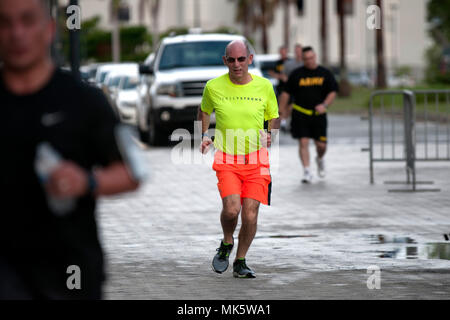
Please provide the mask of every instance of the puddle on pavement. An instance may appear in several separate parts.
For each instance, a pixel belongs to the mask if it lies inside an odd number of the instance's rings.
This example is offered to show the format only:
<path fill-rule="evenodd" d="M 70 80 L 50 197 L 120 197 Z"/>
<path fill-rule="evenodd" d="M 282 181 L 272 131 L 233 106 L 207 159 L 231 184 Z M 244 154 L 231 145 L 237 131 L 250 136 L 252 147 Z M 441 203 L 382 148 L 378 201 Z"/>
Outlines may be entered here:
<path fill-rule="evenodd" d="M 370 236 L 371 244 L 397 244 L 398 246 L 392 250 L 386 251 L 377 251 L 380 258 L 405 259 L 435 259 L 450 260 L 450 243 L 426 243 L 420 244 L 410 237 L 393 237 L 381 235 L 374 236 Z"/>
<path fill-rule="evenodd" d="M 395 237 L 383 235 L 373 235 L 368 237 L 371 239 L 371 244 L 376 244 L 395 243 L 402 243 L 413 244 L 417 242 L 413 239 L 409 237 Z"/>
<path fill-rule="evenodd" d="M 270 236 L 256 236 L 255 239 L 270 239 L 268 238 L 277 239 L 285 239 L 300 238 L 304 238 L 319 237 L 316 235 L 272 235 Z"/>

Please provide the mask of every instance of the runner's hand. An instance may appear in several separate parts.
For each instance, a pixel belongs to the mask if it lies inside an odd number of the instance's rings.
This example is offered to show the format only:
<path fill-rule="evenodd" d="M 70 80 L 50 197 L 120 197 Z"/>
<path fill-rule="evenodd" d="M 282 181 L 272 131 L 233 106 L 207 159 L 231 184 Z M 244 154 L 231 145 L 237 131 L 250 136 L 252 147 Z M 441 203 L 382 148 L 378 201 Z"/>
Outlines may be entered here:
<path fill-rule="evenodd" d="M 202 154 L 206 154 L 209 150 L 210 145 L 214 143 L 213 142 L 209 137 L 205 136 L 204 138 L 203 136 L 202 142 L 200 147 L 200 151 Z"/>
<path fill-rule="evenodd" d="M 326 107 L 322 104 L 320 104 L 316 106 L 315 109 L 319 114 L 323 114 L 327 112 L 327 111 Z"/>
<path fill-rule="evenodd" d="M 88 186 L 88 175 L 86 171 L 73 162 L 65 161 L 51 173 L 50 179 L 47 186 L 49 193 L 54 196 L 64 198 L 79 197 L 83 195 L 87 192 Z"/>
<path fill-rule="evenodd" d="M 263 147 L 265 148 L 269 148 L 271 145 L 271 135 L 270 133 L 266 133 L 264 130 L 260 130 L 260 141 Z"/>

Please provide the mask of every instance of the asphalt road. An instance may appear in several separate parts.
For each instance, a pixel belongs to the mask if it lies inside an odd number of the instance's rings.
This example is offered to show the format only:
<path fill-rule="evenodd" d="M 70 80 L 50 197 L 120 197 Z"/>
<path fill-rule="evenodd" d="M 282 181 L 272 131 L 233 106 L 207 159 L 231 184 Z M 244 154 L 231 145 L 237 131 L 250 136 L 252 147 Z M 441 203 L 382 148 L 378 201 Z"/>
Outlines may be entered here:
<path fill-rule="evenodd" d="M 221 203 L 217 189 L 215 173 L 211 169 L 211 157 L 199 158 L 196 149 L 185 148 L 185 162 L 180 164 L 180 146 L 161 148 L 146 148 L 145 153 L 152 177 L 136 193 L 101 199 L 98 211 L 102 242 L 106 252 L 108 280 L 104 289 L 106 299 L 359 299 L 450 299 L 450 241 L 446 241 L 444 234 L 450 234 L 450 162 L 417 163 L 418 179 L 431 180 L 435 184 L 424 188 L 440 188 L 441 192 L 391 193 L 387 189 L 408 187 L 403 185 L 387 186 L 382 181 L 391 180 L 405 181 L 404 163 L 376 164 L 376 183 L 370 186 L 368 155 L 360 150 L 367 146 L 367 124 L 354 116 L 330 116 L 330 148 L 326 157 L 327 177 L 322 179 L 315 178 L 312 185 L 301 185 L 302 170 L 297 154 L 297 145 L 288 135 L 282 134 L 280 146 L 271 151 L 273 184 L 272 207 L 261 207 L 257 235 L 247 257 L 248 264 L 256 271 L 257 279 L 234 279 L 230 270 L 221 275 L 215 274 L 209 266 L 221 239 L 219 216 Z M 379 273 L 372 273 L 374 267 Z"/>

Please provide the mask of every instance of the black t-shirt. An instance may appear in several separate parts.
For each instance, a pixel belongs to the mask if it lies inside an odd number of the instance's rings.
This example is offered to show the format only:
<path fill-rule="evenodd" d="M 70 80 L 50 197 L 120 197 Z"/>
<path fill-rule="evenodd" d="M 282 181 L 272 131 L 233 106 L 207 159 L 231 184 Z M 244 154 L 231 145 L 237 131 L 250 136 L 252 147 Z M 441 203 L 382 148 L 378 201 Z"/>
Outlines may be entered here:
<path fill-rule="evenodd" d="M 87 195 L 77 199 L 76 208 L 66 216 L 60 217 L 51 212 L 47 204 L 45 192 L 37 177 L 34 168 L 34 163 L 37 143 L 48 141 L 66 160 L 72 161 L 89 171 L 98 166 L 105 166 L 121 159 L 114 135 L 114 128 L 118 122 L 103 93 L 99 90 L 77 81 L 69 74 L 56 70 L 48 84 L 34 94 L 19 96 L 8 91 L 0 78 L 0 108 L 3 120 L 0 126 L 0 140 L 2 151 L 0 162 L 1 177 L 0 182 L 1 201 L 0 226 L 0 260 L 3 258 L 25 277 L 29 285 L 54 294 L 85 295 L 103 281 L 103 255 L 97 233 L 97 226 L 94 214 L 96 203 L 94 197 Z M 81 282 L 85 289 L 80 292 L 69 292 L 66 287 L 67 269 L 70 265 L 76 265 L 80 267 L 82 275 Z"/>
<path fill-rule="evenodd" d="M 280 74 L 284 73 L 284 65 L 287 60 L 288 59 L 282 60 L 284 59 L 279 59 L 276 63 L 274 72 Z M 277 94 L 280 94 L 284 88 L 284 87 L 286 84 L 286 82 L 280 80 L 278 81 L 277 90 Z"/>
<path fill-rule="evenodd" d="M 285 91 L 291 95 L 294 99 L 294 103 L 299 106 L 306 109 L 313 109 L 318 105 L 324 102 L 329 93 L 338 90 L 338 85 L 332 73 L 324 67 L 320 66 L 313 70 L 303 67 L 298 68 L 292 72 L 285 87 Z"/>

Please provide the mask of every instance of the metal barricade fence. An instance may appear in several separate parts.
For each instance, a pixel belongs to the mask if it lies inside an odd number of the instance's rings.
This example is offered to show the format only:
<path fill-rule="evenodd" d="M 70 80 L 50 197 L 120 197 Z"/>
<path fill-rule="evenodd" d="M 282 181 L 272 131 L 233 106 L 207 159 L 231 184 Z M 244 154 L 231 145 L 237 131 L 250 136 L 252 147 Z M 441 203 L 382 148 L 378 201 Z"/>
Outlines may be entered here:
<path fill-rule="evenodd" d="M 450 90 L 420 90 L 414 91 L 405 90 L 401 91 L 378 91 L 371 94 L 369 113 L 369 143 L 370 171 L 370 182 L 374 184 L 374 162 L 406 162 L 406 181 L 401 182 L 395 181 L 387 181 L 386 184 L 406 184 L 411 185 L 412 189 L 402 190 L 389 190 L 394 191 L 440 191 L 436 189 L 417 189 L 417 184 L 430 184 L 434 182 L 416 181 L 416 161 L 450 161 Z"/>

